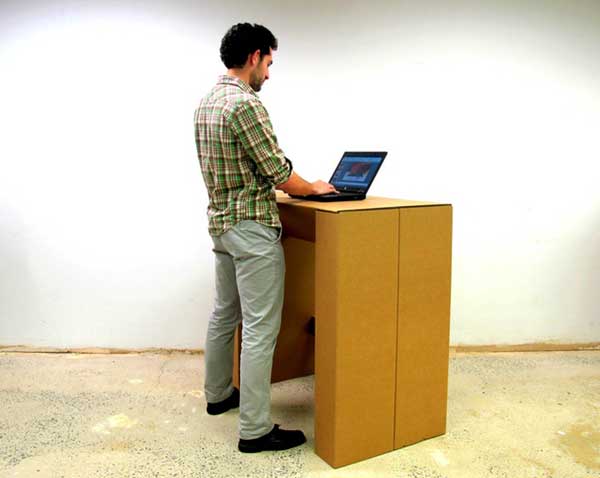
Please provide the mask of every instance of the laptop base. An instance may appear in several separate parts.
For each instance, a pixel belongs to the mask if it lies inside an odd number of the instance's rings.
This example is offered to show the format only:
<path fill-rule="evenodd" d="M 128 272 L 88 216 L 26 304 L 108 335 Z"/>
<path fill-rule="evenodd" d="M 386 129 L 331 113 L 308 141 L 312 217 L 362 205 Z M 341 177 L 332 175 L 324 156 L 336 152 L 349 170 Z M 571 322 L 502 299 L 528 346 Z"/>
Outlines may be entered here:
<path fill-rule="evenodd" d="M 297 199 L 301 199 L 305 200 L 323 202 L 336 202 L 340 201 L 363 200 L 367 197 L 363 194 L 349 194 L 341 193 L 337 194 L 333 194 L 300 196 L 296 195 L 290 195 L 290 197 Z"/>

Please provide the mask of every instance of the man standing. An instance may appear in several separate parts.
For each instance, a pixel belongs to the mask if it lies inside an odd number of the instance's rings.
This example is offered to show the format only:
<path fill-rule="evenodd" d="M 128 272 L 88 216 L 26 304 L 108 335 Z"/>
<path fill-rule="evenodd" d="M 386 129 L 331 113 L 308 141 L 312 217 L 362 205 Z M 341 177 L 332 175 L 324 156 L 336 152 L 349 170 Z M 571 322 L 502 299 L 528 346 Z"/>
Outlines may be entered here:
<path fill-rule="evenodd" d="M 257 95 L 268 76 L 278 41 L 268 29 L 260 25 L 245 23 L 234 25 L 223 37 L 220 49 L 221 58 L 227 69 L 227 74 L 220 77 L 216 85 L 202 100 L 195 114 L 196 145 L 203 176 L 209 195 L 208 217 L 210 234 L 214 243 L 216 284 L 215 307 L 209 321 L 205 353 L 205 390 L 208 414 L 216 415 L 240 406 L 239 450 L 247 453 L 292 448 L 307 441 L 300 430 L 284 430 L 272 423 L 270 413 L 270 383 L 273 354 L 280 326 L 283 301 L 285 268 L 283 250 L 280 242 L 281 230 L 274 188 L 293 194 L 322 194 L 334 191 L 334 186 L 322 181 L 307 182 L 294 172 L 279 146 L 267 112 Z M 239 391 L 232 385 L 234 332 L 241 320 L 243 325 Z"/>

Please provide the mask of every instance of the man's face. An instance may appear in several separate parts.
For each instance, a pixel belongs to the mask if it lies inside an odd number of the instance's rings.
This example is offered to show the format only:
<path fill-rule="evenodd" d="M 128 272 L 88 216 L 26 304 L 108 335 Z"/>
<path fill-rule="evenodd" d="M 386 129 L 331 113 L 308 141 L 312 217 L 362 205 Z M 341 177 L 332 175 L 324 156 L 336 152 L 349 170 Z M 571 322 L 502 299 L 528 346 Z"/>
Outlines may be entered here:
<path fill-rule="evenodd" d="M 259 92 L 263 84 L 269 77 L 269 68 L 273 62 L 273 54 L 272 49 L 269 54 L 263 56 L 261 60 L 260 56 L 258 56 L 258 62 L 251 72 L 250 75 L 250 85 L 254 91 Z"/>

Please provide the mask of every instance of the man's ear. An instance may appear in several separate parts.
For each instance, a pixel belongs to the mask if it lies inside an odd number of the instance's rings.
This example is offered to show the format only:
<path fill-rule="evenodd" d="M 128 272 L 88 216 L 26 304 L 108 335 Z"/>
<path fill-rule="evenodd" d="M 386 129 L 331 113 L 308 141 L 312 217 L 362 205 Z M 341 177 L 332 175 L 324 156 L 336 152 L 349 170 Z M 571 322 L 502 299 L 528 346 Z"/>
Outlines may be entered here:
<path fill-rule="evenodd" d="M 252 52 L 249 56 L 249 60 L 251 65 L 254 66 L 258 65 L 260 62 L 261 57 L 261 53 L 260 48 L 253 53 Z"/>

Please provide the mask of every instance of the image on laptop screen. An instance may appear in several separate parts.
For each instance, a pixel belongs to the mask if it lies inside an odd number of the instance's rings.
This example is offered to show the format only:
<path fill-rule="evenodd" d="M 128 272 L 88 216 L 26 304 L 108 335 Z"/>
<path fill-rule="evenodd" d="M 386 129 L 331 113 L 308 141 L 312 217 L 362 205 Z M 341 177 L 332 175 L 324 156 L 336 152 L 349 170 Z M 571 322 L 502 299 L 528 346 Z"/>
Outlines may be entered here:
<path fill-rule="evenodd" d="M 354 153 L 350 154 L 346 153 L 342 158 L 335 171 L 330 181 L 338 190 L 366 191 L 377 172 L 384 158 L 381 153 Z"/>

